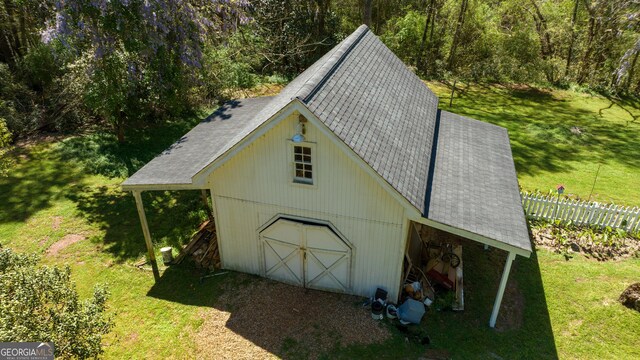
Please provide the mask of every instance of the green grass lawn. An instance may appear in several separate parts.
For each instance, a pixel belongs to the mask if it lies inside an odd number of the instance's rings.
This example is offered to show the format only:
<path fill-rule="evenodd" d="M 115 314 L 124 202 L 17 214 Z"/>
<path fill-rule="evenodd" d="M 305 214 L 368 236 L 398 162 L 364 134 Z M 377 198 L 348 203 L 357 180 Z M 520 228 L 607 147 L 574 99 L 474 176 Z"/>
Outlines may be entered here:
<path fill-rule="evenodd" d="M 116 325 L 105 341 L 105 358 L 188 358 L 197 332 L 203 321 L 201 314 L 214 304 L 224 284 L 234 280 L 234 275 L 213 278 L 200 284 L 197 272 L 185 267 L 164 271 L 160 282 L 154 283 L 152 272 L 132 266 L 146 252 L 132 196 L 119 190 L 120 182 L 183 134 L 198 121 L 198 116 L 181 121 L 164 124 L 152 129 L 134 129 L 128 134 L 130 142 L 118 145 L 112 135 L 97 133 L 20 148 L 16 153 L 17 163 L 8 178 L 0 178 L 0 244 L 24 252 L 44 253 L 48 246 L 71 234 L 84 236 L 86 240 L 70 245 L 55 256 L 44 256 L 43 263 L 70 266 L 79 291 L 87 297 L 95 283 L 106 283 L 111 291 L 109 310 Z M 488 320 L 505 256 L 497 251 L 486 252 L 477 245 L 464 248 L 466 308 L 463 313 L 429 313 L 419 331 L 432 337 L 433 348 L 446 350 L 455 358 L 501 359 L 518 358 L 561 358 L 590 359 L 640 357 L 640 314 L 620 306 L 615 300 L 627 285 L 639 281 L 640 259 L 601 263 L 580 258 L 565 261 L 564 257 L 539 250 L 530 259 L 518 258 L 515 263 L 505 304 L 509 310 L 503 312 L 498 324 L 516 323 L 499 330 L 488 329 Z M 528 125 L 516 123 L 516 115 L 507 115 L 503 121 L 488 111 L 489 105 L 510 94 L 503 88 L 472 88 L 455 101 L 454 111 L 466 110 L 468 115 L 487 119 L 509 127 L 521 181 L 525 188 L 544 188 L 563 181 L 572 192 L 579 188 L 568 179 L 581 177 L 578 164 L 586 164 L 589 152 L 597 157 L 611 155 L 602 170 L 612 168 L 629 175 L 625 183 L 618 177 L 606 178 L 609 185 L 599 188 L 598 198 L 638 204 L 638 194 L 624 191 L 639 185 L 637 177 L 632 179 L 635 158 L 629 153 L 608 152 L 599 141 L 590 152 L 583 143 L 555 144 L 548 141 L 549 135 L 519 134 L 515 131 Z M 152 192 L 143 194 L 156 249 L 165 244 L 181 245 L 205 216 L 198 192 L 180 192 Z M 322 357 L 329 358 L 378 357 L 383 358 L 418 358 L 424 351 L 423 346 L 404 341 L 404 335 L 393 329 L 394 337 L 386 343 L 372 346 L 337 347 Z M 606 101 L 568 93 L 567 109 L 584 107 L 583 127 L 595 138 L 602 138 L 596 131 L 610 122 L 613 135 L 617 126 L 624 126 L 624 113 L 597 122 L 597 108 Z M 535 98 L 513 100 L 522 113 L 529 103 L 535 109 L 525 112 L 530 115 L 554 106 L 555 101 L 544 95 L 537 106 Z M 567 156 L 574 165 L 561 167 L 559 149 L 571 150 Z M 548 144 L 551 150 L 545 158 L 545 150 L 523 150 L 528 146 Z M 616 134 L 618 150 L 634 151 Z M 629 144 L 638 148 L 638 138 L 624 135 Z M 482 94 L 487 97 L 482 108 L 469 106 L 478 103 Z M 624 129 L 635 129 L 637 136 L 637 125 L 629 125 Z M 548 120 L 559 127 L 561 120 Z M 536 166 L 539 156 L 546 160 Z"/>
<path fill-rule="evenodd" d="M 451 88 L 439 82 L 432 82 L 427 84 L 440 98 L 440 107 L 445 110 L 493 123 L 508 129 L 520 184 L 523 190 L 547 192 L 558 184 L 564 184 L 568 194 L 585 199 L 589 197 L 599 165 L 600 169 L 591 200 L 629 205 L 640 205 L 640 158 L 640 101 L 631 99 L 611 100 L 605 97 L 560 90 L 539 90 L 526 87 L 508 88 L 501 86 L 457 85 L 452 107 L 448 107 Z M 580 134 L 572 132 L 573 127 L 579 128 Z"/>

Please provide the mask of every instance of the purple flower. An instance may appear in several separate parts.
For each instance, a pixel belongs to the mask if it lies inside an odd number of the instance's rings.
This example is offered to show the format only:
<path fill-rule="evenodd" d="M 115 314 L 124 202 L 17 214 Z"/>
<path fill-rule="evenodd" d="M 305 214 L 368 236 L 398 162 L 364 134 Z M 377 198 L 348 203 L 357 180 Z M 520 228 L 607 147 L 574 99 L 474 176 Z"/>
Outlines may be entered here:
<path fill-rule="evenodd" d="M 41 34 L 41 41 L 46 44 L 48 44 L 53 40 L 56 38 L 57 33 L 55 28 L 49 24 L 45 27 L 45 29 L 41 31 L 40 36 Z"/>

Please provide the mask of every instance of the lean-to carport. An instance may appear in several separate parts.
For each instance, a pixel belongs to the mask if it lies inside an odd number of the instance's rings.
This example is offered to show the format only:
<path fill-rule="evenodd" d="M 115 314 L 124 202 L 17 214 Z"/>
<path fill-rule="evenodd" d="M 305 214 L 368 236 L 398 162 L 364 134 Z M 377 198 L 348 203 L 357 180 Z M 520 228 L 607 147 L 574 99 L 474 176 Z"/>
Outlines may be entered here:
<path fill-rule="evenodd" d="M 234 138 L 246 128 L 252 118 L 269 103 L 272 97 L 262 97 L 253 99 L 235 100 L 227 102 L 181 138 L 125 181 L 122 185 L 122 190 L 131 191 L 134 197 L 149 257 L 156 280 L 159 276 L 151 234 L 148 223 L 141 194 L 145 191 L 190 190 L 198 190 L 202 192 L 203 198 L 207 198 L 206 191 L 210 188 L 206 182 L 194 183 L 192 177 L 212 161 L 220 153 L 225 151 L 236 142 Z M 214 213 L 216 206 L 212 206 Z"/>
<path fill-rule="evenodd" d="M 516 173 L 508 136 L 506 129 L 441 110 L 437 119 L 425 205 L 422 217 L 414 221 L 502 250 L 508 253 L 489 323 L 494 328 L 512 265 L 516 255 L 529 257 L 532 250 L 520 195 Z"/>

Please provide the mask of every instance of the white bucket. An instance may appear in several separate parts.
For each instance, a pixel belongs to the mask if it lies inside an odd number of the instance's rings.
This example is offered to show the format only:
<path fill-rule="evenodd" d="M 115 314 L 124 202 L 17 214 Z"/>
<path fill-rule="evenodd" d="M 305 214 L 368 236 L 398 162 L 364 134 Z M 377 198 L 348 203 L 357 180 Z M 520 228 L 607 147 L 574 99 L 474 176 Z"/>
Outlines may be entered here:
<path fill-rule="evenodd" d="M 170 247 L 164 247 L 160 249 L 163 258 L 163 262 L 165 265 L 170 264 L 173 260 L 173 258 L 172 247 L 168 246 Z"/>

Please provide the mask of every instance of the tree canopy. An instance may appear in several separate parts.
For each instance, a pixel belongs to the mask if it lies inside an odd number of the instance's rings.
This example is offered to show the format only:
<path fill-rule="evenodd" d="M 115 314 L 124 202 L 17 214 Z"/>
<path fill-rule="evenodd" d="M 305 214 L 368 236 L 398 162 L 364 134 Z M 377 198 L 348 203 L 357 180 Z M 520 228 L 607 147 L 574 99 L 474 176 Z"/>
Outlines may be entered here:
<path fill-rule="evenodd" d="M 4 78 L 0 82 L 0 114 L 13 136 L 25 136 L 39 130 L 75 129 L 89 123 L 103 123 L 125 142 L 125 128 L 179 115 L 224 99 L 234 89 L 250 88 L 257 83 L 291 78 L 303 70 L 362 23 L 366 23 L 388 46 L 423 78 L 439 80 L 457 79 L 476 82 L 523 83 L 626 95 L 640 95 L 640 76 L 637 71 L 640 48 L 640 5 L 635 0 L 387 0 L 255 0 L 186 0 L 50 0 L 43 2 L 28 0 L 4 0 L 0 5 L 0 68 Z"/>

